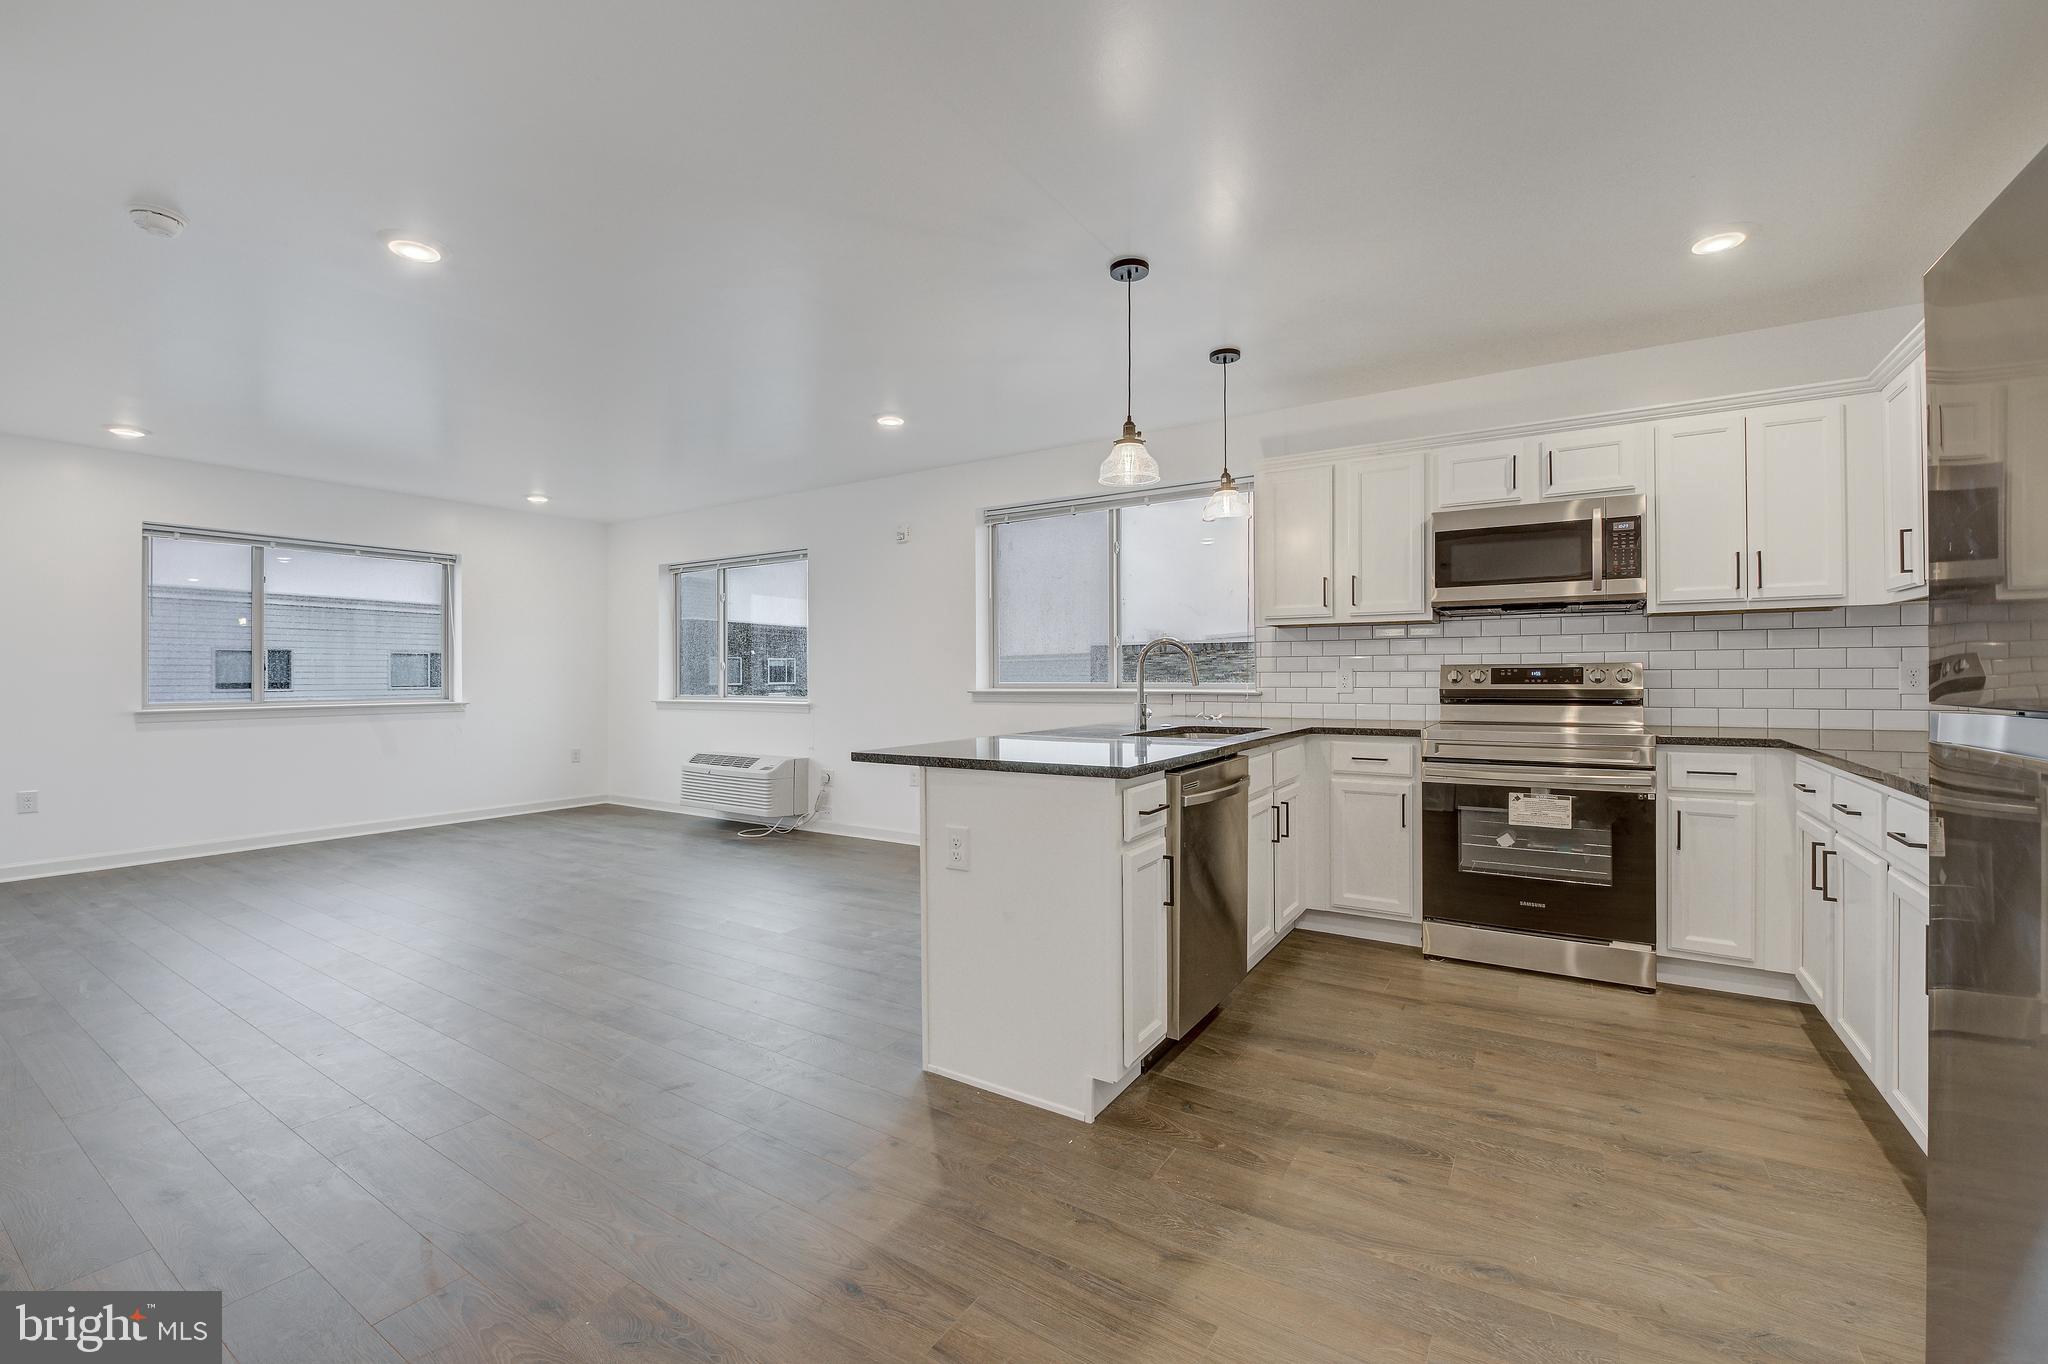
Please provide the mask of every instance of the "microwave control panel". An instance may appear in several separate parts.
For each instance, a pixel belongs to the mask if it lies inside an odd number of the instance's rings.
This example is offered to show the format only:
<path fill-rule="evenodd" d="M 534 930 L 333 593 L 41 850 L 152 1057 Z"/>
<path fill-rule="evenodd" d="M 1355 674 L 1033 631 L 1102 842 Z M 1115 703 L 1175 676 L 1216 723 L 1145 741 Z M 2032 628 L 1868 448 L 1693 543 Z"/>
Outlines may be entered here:
<path fill-rule="evenodd" d="M 1644 577 L 1641 554 L 1641 521 L 1639 517 L 1630 516 L 1612 519 L 1605 522 L 1604 573 L 1606 577 L 1618 579 L 1639 579 Z"/>

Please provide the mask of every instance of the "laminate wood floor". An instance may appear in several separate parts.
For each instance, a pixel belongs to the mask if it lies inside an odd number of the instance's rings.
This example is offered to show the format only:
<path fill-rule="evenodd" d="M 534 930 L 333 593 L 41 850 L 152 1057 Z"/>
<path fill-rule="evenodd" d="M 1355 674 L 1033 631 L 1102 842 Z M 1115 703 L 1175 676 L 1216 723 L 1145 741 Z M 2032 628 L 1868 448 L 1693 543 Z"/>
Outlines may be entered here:
<path fill-rule="evenodd" d="M 1924 1227 L 1881 1106 L 1804 1009 L 1673 989 L 1653 996 L 1420 959 L 1409 951 L 1296 932 L 1212 1021 L 1088 1127 L 920 1073 L 915 855 L 909 849 L 815 836 L 743 843 L 720 825 L 606 807 L 0 886 L 0 1286 L 218 1288 L 227 1296 L 226 1342 L 239 1362 L 414 1361 L 1306 1361 L 1896 1364 L 1921 1358 Z"/>

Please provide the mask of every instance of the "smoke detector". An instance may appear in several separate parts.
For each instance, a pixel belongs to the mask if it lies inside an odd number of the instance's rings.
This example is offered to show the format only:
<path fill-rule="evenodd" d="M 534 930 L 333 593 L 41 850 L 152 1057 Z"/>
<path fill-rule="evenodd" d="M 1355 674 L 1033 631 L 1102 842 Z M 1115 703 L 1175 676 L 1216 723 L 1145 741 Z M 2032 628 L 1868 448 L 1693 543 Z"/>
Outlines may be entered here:
<path fill-rule="evenodd" d="M 130 220 L 141 230 L 151 235 L 163 238 L 176 238 L 187 226 L 182 218 L 170 210 L 151 206 L 133 206 L 128 211 Z"/>

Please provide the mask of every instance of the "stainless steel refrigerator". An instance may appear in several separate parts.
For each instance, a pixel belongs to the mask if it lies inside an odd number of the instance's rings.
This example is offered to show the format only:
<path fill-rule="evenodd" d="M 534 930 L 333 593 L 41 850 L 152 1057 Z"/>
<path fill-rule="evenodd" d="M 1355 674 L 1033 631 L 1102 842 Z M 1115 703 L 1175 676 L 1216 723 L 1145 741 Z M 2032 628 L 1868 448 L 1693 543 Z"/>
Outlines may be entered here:
<path fill-rule="evenodd" d="M 1929 996 L 1928 1351 L 1929 1364 L 2040 1364 L 2048 1359 L 2048 1034 L 2048 759 L 2048 151 L 2029 165 L 1928 273 L 1925 282 L 1928 364 L 1931 765 Z"/>

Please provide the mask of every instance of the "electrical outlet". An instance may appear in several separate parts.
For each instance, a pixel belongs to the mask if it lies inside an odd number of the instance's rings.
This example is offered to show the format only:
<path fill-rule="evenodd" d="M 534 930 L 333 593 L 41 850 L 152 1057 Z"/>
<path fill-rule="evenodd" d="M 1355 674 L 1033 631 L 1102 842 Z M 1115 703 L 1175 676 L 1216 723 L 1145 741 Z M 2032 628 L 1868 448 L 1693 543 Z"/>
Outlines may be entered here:
<path fill-rule="evenodd" d="M 1345 656 L 1338 659 L 1337 676 L 1337 689 L 1341 692 L 1353 692 L 1357 690 L 1357 672 L 1372 671 L 1375 663 L 1385 666 L 1387 659 L 1368 656 Z"/>
<path fill-rule="evenodd" d="M 1911 694 L 1927 691 L 1927 669 L 1924 663 L 1914 660 L 1906 660 L 1901 663 L 1899 671 L 1899 692 Z"/>
<path fill-rule="evenodd" d="M 921 787 L 922 783 L 922 769 L 915 766 L 906 767 L 908 783 L 912 788 Z"/>
<path fill-rule="evenodd" d="M 39 791 L 30 790 L 16 793 L 16 813 L 20 815 L 30 815 L 39 813 Z"/>
<path fill-rule="evenodd" d="M 579 748 L 572 748 L 570 751 L 569 760 L 571 764 L 580 764 L 582 761 L 583 751 Z"/>
<path fill-rule="evenodd" d="M 957 826 L 948 826 L 945 831 L 946 835 L 945 851 L 947 868 L 964 871 L 970 869 L 971 855 L 971 837 L 968 828 Z"/>

